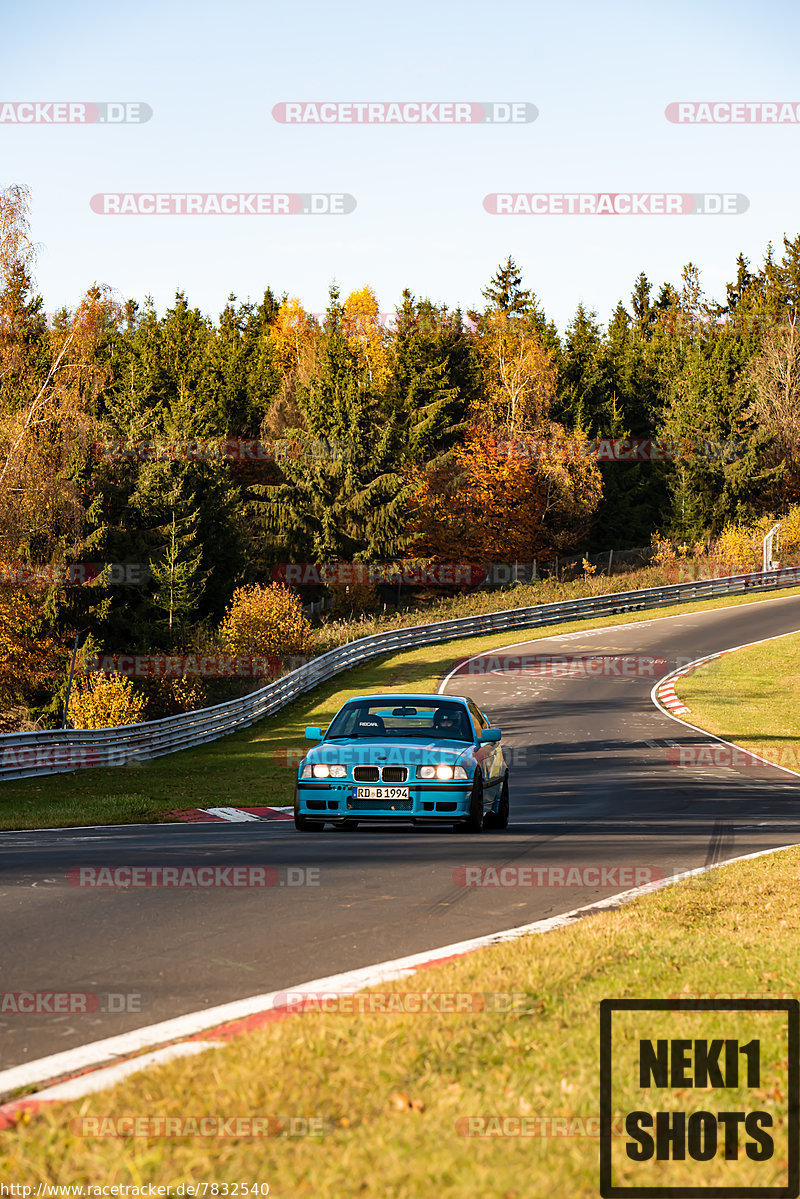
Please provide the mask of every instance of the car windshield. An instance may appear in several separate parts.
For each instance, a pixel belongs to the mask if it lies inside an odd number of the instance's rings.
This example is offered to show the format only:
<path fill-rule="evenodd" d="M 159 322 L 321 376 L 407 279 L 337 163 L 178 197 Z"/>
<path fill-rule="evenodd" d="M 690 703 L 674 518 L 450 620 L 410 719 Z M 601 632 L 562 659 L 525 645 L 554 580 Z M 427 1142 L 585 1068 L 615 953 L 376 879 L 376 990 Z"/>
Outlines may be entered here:
<path fill-rule="evenodd" d="M 340 737 L 428 738 L 466 743 L 473 743 L 474 737 L 467 713 L 462 705 L 451 703 L 396 703 L 389 699 L 375 702 L 347 704 L 336 716 L 326 734 L 326 739 Z"/>

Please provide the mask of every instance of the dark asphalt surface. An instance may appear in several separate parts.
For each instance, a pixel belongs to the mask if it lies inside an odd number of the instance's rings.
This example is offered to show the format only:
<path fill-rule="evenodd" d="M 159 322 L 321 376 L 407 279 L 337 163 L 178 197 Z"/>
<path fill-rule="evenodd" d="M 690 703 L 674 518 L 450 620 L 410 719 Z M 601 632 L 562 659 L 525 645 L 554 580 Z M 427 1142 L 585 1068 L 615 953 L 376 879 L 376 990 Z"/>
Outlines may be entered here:
<path fill-rule="evenodd" d="M 79 992 L 112 996 L 102 1004 L 123 1010 L 71 1014 L 0 1011 L 0 1069 L 189 1012 L 523 924 L 588 904 L 625 887 L 625 880 L 610 886 L 464 887 L 458 867 L 630 867 L 672 873 L 748 852 L 800 841 L 800 780 L 773 768 L 681 767 L 667 762 L 668 745 L 706 745 L 708 740 L 659 713 L 648 699 L 655 678 L 690 658 L 800 628 L 800 596 L 646 621 L 634 626 L 589 630 L 525 644 L 520 652 L 580 655 L 642 655 L 667 659 L 651 674 L 556 677 L 528 672 L 458 674 L 447 682 L 448 692 L 471 694 L 503 730 L 503 746 L 512 759 L 511 822 L 507 831 L 470 836 L 451 831 L 365 827 L 349 832 L 297 833 L 289 822 L 109 828 L 0 834 L 0 975 L 2 992 Z M 277 869 L 278 886 L 237 889 L 101 889 L 70 885 L 66 873 L 74 867 L 124 866 L 265 866 Z"/>

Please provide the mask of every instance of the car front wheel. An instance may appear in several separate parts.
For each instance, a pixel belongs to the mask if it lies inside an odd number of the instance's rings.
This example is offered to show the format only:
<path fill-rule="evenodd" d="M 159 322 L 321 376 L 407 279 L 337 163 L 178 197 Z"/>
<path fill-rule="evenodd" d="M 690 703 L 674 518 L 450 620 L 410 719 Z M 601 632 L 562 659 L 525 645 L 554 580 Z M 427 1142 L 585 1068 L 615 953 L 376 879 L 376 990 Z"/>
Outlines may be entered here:
<path fill-rule="evenodd" d="M 467 819 L 456 826 L 461 831 L 465 833 L 480 833 L 484 825 L 483 804 L 483 782 L 480 773 L 476 773 L 471 794 L 469 812 Z"/>
<path fill-rule="evenodd" d="M 299 831 L 307 832 L 322 831 L 324 828 L 324 822 L 319 821 L 297 814 L 294 817 L 295 828 Z"/>
<path fill-rule="evenodd" d="M 500 830 L 507 828 L 509 819 L 509 785 L 508 772 L 504 777 L 499 798 L 497 811 L 488 813 L 484 820 L 485 827 Z"/>

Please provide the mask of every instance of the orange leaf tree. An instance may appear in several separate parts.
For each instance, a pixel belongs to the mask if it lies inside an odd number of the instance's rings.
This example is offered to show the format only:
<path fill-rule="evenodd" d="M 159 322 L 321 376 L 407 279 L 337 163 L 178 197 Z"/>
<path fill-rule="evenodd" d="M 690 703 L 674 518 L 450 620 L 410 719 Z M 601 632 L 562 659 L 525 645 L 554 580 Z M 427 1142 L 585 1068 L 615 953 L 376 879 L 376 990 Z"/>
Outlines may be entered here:
<path fill-rule="evenodd" d="M 498 309 L 484 316 L 477 339 L 477 348 L 482 368 L 484 384 L 482 396 L 472 406 L 479 423 L 489 428 L 502 430 L 510 437 L 518 436 L 520 431 L 534 427 L 547 419 L 556 393 L 557 372 L 551 351 L 544 346 L 536 330 L 526 321 Z"/>
<path fill-rule="evenodd" d="M 44 690 L 50 691 L 59 677 L 65 678 L 70 654 L 42 631 L 41 601 L 23 589 L 0 586 L 0 707 L 7 707 L 34 702 Z"/>
<path fill-rule="evenodd" d="M 105 343 L 121 323 L 122 311 L 106 287 L 91 286 L 74 313 L 59 312 L 52 329 L 47 329 L 40 298 L 34 295 L 31 273 L 34 251 L 28 239 L 29 194 L 25 188 L 13 187 L 0 191 L 0 535 L 17 553 L 50 556 L 60 544 L 77 553 L 83 533 L 83 497 L 76 478 L 87 458 L 96 423 L 98 400 L 111 375 L 110 365 L 103 359 Z"/>
<path fill-rule="evenodd" d="M 146 697 L 139 693 L 130 678 L 114 673 L 107 675 L 98 675 L 76 680 L 69 708 L 69 724 L 73 729 L 92 729 L 118 727 L 142 722 L 146 703 Z"/>
<path fill-rule="evenodd" d="M 378 303 L 374 290 L 367 286 L 351 293 L 344 302 L 343 331 L 348 343 L 356 352 L 359 359 L 365 366 L 370 385 L 378 393 L 383 392 L 388 384 L 390 371 L 386 332 L 380 321 Z"/>
<path fill-rule="evenodd" d="M 564 452 L 570 440 L 561 426 L 549 422 L 546 437 L 538 436 L 532 452 L 517 444 L 514 449 L 473 427 L 465 441 L 455 450 L 450 466 L 433 472 L 417 469 L 413 472 L 411 504 L 416 538 L 414 552 L 443 561 L 496 562 L 546 560 L 575 546 L 587 532 L 602 495 L 601 475 L 596 462 L 578 453 Z"/>
<path fill-rule="evenodd" d="M 239 588 L 235 591 L 219 633 L 220 643 L 228 653 L 243 655 L 275 655 L 281 657 L 307 654 L 312 644 L 312 630 L 297 593 L 277 583 L 267 586 L 253 585 Z"/>

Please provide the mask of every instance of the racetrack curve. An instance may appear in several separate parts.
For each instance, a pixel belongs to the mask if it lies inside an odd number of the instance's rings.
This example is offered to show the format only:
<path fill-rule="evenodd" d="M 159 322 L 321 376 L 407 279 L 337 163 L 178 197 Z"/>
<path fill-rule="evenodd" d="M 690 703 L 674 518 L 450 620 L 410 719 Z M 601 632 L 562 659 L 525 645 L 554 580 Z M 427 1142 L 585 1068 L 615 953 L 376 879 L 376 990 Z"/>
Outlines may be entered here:
<path fill-rule="evenodd" d="M 4 993 L 75 992 L 129 997 L 110 1001 L 129 1010 L 77 1013 L 0 1011 L 0 1065 L 2 1069 L 189 1012 L 534 921 L 579 907 L 632 885 L 620 868 L 668 875 L 733 856 L 800 841 L 800 779 L 769 766 L 692 768 L 668 762 L 668 747 L 708 744 L 708 739 L 655 710 L 649 696 L 653 682 L 682 662 L 743 643 L 800 629 L 800 595 L 521 642 L 480 656 L 483 660 L 522 653 L 607 658 L 609 673 L 555 675 L 466 665 L 442 681 L 446 692 L 471 694 L 501 729 L 512 760 L 511 821 L 506 831 L 470 836 L 449 831 L 361 826 L 357 831 L 299 834 L 289 822 L 148 826 L 0 833 L 0 990 Z M 101 889 L 69 885 L 66 873 L 78 866 L 273 867 L 281 885 L 233 889 Z M 463 886 L 464 868 L 522 868 L 564 869 L 607 868 L 608 885 Z M 614 674 L 613 660 L 623 655 L 665 659 L 654 673 Z M 312 885 L 287 885 L 290 870 L 294 879 L 310 870 Z"/>

